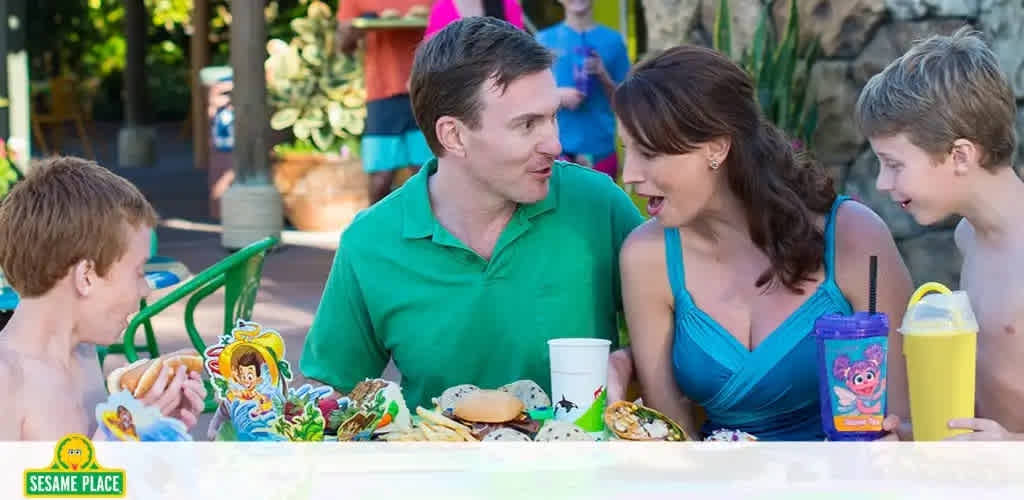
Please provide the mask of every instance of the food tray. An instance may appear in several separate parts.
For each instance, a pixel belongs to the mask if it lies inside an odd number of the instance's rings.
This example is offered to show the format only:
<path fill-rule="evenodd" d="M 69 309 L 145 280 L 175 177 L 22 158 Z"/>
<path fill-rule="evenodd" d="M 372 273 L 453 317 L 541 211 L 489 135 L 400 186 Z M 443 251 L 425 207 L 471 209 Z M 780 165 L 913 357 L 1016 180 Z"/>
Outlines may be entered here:
<path fill-rule="evenodd" d="M 357 18 L 352 20 L 352 26 L 361 29 L 424 29 L 427 25 L 427 18 L 391 18 L 387 19 L 373 18 Z"/>

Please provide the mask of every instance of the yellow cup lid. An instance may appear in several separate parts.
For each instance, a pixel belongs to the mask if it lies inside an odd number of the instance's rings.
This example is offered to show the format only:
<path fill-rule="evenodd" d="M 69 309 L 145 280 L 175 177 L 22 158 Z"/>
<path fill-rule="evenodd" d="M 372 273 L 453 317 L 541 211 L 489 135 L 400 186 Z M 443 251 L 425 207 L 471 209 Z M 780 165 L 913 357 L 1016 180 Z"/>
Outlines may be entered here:
<path fill-rule="evenodd" d="M 963 291 L 952 291 L 942 284 L 931 282 L 920 286 L 910 300 L 899 331 L 904 335 L 938 335 L 962 332 L 977 332 L 979 328 L 967 293 Z"/>

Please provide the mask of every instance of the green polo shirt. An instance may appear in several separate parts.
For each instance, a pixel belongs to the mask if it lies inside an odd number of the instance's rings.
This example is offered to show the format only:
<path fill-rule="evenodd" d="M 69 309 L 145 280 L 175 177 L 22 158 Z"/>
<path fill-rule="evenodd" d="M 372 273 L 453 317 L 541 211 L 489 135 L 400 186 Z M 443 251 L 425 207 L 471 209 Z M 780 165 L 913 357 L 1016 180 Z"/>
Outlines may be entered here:
<path fill-rule="evenodd" d="M 601 337 L 618 344 L 617 314 L 621 309 L 618 256 L 623 239 L 644 220 L 628 195 L 605 174 L 560 161 L 554 165 L 548 197 L 534 204 L 520 206 L 499 238 L 490 260 L 483 259 L 441 226 L 431 210 L 426 179 L 438 169 L 434 159 L 396 191 L 359 215 L 343 233 L 300 363 L 302 373 L 346 393 L 361 380 L 380 376 L 391 356 L 402 373 L 403 394 L 409 407 L 426 406 L 447 387 L 466 383 L 492 389 L 519 379 L 531 379 L 550 392 L 548 339 L 563 337 Z"/>

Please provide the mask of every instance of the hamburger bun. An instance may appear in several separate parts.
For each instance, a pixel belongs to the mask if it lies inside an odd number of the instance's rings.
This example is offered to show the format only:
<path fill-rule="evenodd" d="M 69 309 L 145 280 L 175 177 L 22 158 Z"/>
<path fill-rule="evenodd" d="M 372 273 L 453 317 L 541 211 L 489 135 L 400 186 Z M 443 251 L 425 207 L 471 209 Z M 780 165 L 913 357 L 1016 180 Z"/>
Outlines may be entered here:
<path fill-rule="evenodd" d="M 183 349 L 152 359 L 142 359 L 111 372 L 107 379 L 107 389 L 111 393 L 129 390 L 135 398 L 142 398 L 150 390 L 165 366 L 175 371 L 179 366 L 185 366 L 187 372 L 201 373 L 203 368 L 203 357 L 191 349 Z"/>
<path fill-rule="evenodd" d="M 502 423 L 516 420 L 523 413 L 525 406 L 522 400 L 507 392 L 495 390 L 478 390 L 469 393 L 456 403 L 454 410 L 455 416 L 464 421 L 487 423 Z"/>

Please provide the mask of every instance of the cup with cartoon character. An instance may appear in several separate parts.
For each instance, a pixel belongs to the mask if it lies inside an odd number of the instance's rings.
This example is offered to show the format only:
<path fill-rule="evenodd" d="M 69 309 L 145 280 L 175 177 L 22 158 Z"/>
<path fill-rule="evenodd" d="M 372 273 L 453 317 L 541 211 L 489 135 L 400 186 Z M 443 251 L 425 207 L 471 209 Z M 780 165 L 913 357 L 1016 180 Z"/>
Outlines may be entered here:
<path fill-rule="evenodd" d="M 548 340 L 550 361 L 553 416 L 555 420 L 568 421 L 595 435 L 603 436 L 605 428 L 603 417 L 606 401 L 607 368 L 611 342 L 605 339 L 585 338 L 562 338 Z"/>
<path fill-rule="evenodd" d="M 816 320 L 814 332 L 817 343 L 819 376 L 820 408 L 824 431 L 830 441 L 851 441 L 874 440 L 882 436 L 882 423 L 886 413 L 886 377 L 889 324 L 887 315 L 882 313 L 857 312 L 851 315 L 831 314 L 823 315 Z"/>

